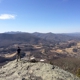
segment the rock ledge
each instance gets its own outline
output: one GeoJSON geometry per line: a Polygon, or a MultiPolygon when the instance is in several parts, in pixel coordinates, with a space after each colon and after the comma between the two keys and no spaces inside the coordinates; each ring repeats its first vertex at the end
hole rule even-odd
{"type": "Polygon", "coordinates": [[[39,62],[35,63],[28,62],[24,60],[19,62],[15,62],[17,61],[16,60],[12,61],[5,65],[0,69],[0,80],[80,80],[79,78],[68,72],[63,70],[64,69],[60,69],[59,67],[51,65],[47,63],[43,63],[39,62]]]}

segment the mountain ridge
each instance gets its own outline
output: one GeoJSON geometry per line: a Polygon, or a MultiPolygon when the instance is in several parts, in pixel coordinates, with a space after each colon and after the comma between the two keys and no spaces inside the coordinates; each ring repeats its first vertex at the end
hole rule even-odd
{"type": "Polygon", "coordinates": [[[66,34],[56,34],[49,32],[51,33],[42,33],[34,32],[36,33],[31,33],[34,35],[40,38],[47,40],[54,41],[58,41],[56,42],[60,41],[63,42],[63,41],[76,40],[80,40],[80,37],[77,37],[66,34]]]}
{"type": "Polygon", "coordinates": [[[22,43],[29,44],[35,44],[44,43],[42,44],[51,43],[49,41],[45,40],[35,36],[36,35],[33,35],[29,33],[22,33],[12,34],[2,33],[4,34],[0,34],[0,42],[1,42],[0,46],[4,46],[3,45],[5,46],[9,44],[18,44],[22,43]]]}
{"type": "Polygon", "coordinates": [[[80,41],[80,37],[71,36],[66,34],[55,34],[50,32],[48,33],[37,33],[39,32],[32,33],[18,32],[8,32],[4,33],[0,33],[0,43],[1,41],[0,47],[3,46],[1,47],[14,44],[19,44],[23,43],[28,44],[40,44],[40,43],[45,45],[50,44],[55,44],[53,45],[60,43],[61,42],[72,41],[70,40],[80,41]]]}

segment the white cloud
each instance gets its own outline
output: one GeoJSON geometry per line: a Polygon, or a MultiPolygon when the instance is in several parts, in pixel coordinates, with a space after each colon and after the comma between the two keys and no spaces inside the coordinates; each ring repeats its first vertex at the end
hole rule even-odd
{"type": "Polygon", "coordinates": [[[1,14],[0,17],[0,19],[5,19],[3,20],[8,19],[15,19],[16,15],[6,14],[1,14]]]}

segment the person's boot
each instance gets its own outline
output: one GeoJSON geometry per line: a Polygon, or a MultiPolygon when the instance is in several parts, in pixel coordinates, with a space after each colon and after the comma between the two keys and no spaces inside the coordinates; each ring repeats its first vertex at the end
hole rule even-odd
{"type": "Polygon", "coordinates": [[[20,62],[21,60],[21,56],[19,56],[20,62]]]}
{"type": "Polygon", "coordinates": [[[17,61],[18,63],[18,58],[17,61]]]}

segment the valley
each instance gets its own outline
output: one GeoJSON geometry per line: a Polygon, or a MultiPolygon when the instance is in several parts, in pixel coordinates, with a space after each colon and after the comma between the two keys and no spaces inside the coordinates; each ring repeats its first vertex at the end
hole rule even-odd
{"type": "MultiPolygon", "coordinates": [[[[10,61],[15,60],[16,58],[16,52],[18,45],[21,49],[21,57],[26,59],[26,60],[33,56],[39,61],[41,59],[45,59],[46,61],[44,62],[49,63],[53,65],[56,65],[67,71],[68,71],[76,75],[76,71],[80,68],[80,45],[79,36],[75,41],[75,36],[73,40],[73,36],[72,39],[67,39],[69,38],[63,40],[64,36],[60,38],[61,40],[58,39],[58,40],[52,39],[52,40],[40,38],[41,37],[35,36],[34,35],[27,33],[29,34],[25,33],[26,34],[22,33],[17,34],[19,33],[16,34],[1,34],[0,36],[3,38],[0,38],[0,40],[2,43],[0,45],[0,64],[1,66],[9,62],[10,61]],[[4,35],[5,35],[7,36],[5,37],[4,35]]],[[[57,35],[56,38],[57,39],[57,35]]]]}

